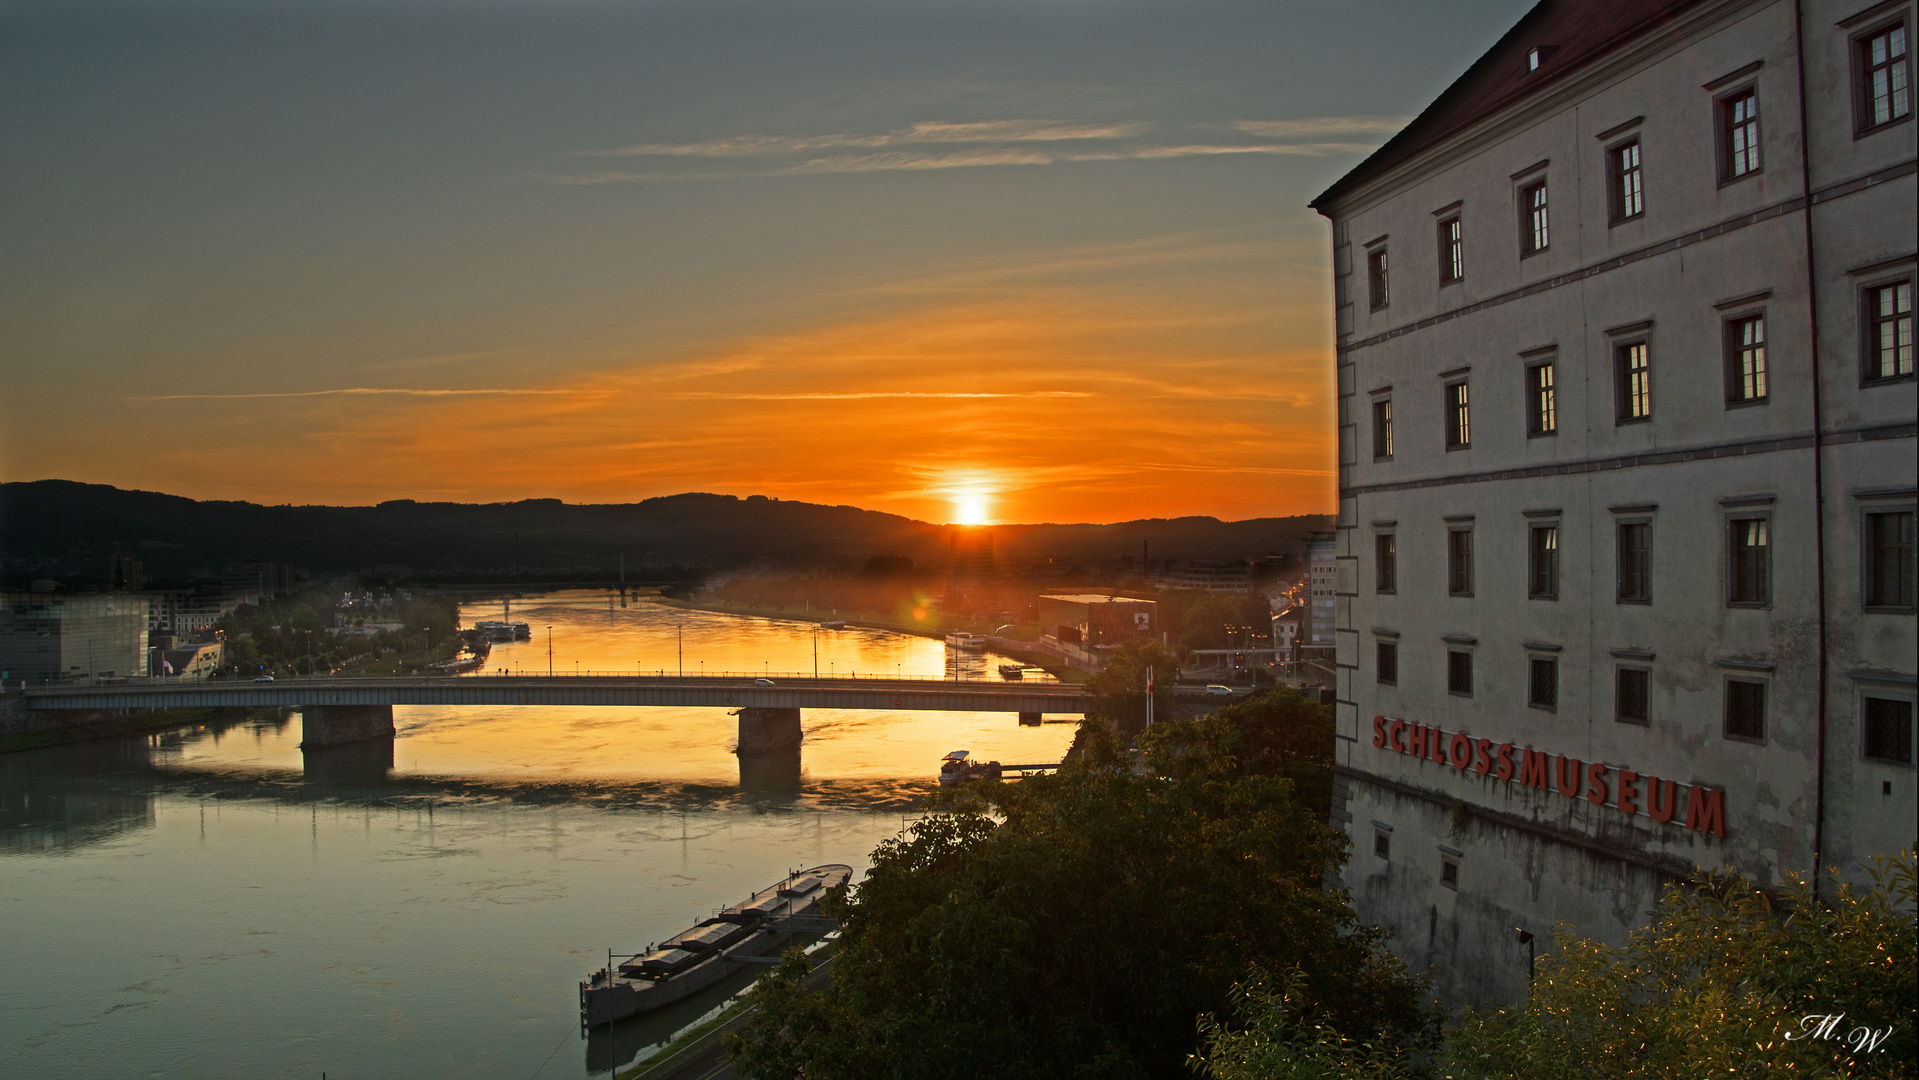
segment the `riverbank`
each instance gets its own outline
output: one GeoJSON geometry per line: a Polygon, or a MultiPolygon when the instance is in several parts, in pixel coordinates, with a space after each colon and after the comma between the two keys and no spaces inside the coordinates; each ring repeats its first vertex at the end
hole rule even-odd
{"type": "Polygon", "coordinates": [[[143,733],[176,727],[230,725],[243,722],[255,713],[278,711],[243,708],[193,707],[153,710],[86,710],[71,714],[63,712],[34,712],[26,709],[24,695],[12,694],[0,700],[0,754],[4,754],[143,733]]]}

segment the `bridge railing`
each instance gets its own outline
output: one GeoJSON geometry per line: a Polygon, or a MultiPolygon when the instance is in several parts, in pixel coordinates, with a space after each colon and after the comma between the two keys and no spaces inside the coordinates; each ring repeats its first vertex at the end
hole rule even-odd
{"type": "MultiPolygon", "coordinates": [[[[345,681],[419,684],[477,677],[539,679],[609,678],[696,682],[706,680],[752,685],[758,680],[768,680],[775,686],[838,682],[879,683],[915,683],[931,687],[961,685],[1015,688],[1022,686],[1074,686],[1047,674],[1031,674],[1021,679],[961,674],[943,676],[907,675],[897,672],[778,671],[763,669],[757,671],[640,669],[589,669],[561,670],[556,667],[552,672],[504,669],[479,669],[456,673],[413,673],[389,675],[326,673],[276,676],[271,682],[291,685],[345,681]]],[[[195,687],[211,685],[244,686],[256,681],[245,676],[207,679],[172,676],[128,676],[109,679],[31,682],[13,689],[68,691],[100,687],[195,687]]]]}

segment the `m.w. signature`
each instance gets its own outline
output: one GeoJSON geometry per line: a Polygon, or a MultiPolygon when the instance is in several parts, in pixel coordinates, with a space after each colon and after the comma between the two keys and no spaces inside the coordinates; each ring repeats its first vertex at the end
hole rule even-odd
{"type": "Polygon", "coordinates": [[[1876,1051],[1882,1041],[1892,1033],[1893,1029],[1890,1025],[1882,1031],[1866,1026],[1858,1026],[1842,1031],[1840,1025],[1845,1013],[1833,1014],[1810,1014],[1801,1019],[1798,1032],[1789,1031],[1784,1034],[1787,1041],[1806,1039],[1839,1040],[1845,1043],[1854,1055],[1876,1051]]]}

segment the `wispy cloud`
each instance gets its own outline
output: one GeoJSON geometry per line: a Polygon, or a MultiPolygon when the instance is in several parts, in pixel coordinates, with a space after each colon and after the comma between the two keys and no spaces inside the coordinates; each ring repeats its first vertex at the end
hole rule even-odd
{"type": "Polygon", "coordinates": [[[1318,117],[1284,120],[1242,120],[1234,122],[1233,127],[1243,133],[1261,138],[1290,139],[1344,134],[1392,135],[1412,119],[1404,116],[1346,116],[1318,117]]]}
{"type": "Polygon", "coordinates": [[[739,393],[733,392],[692,392],[662,395],[669,398],[688,400],[795,401],[808,400],[849,401],[875,399],[984,399],[1007,398],[1092,398],[1092,393],[1084,391],[1038,390],[1023,392],[874,391],[850,392],[739,393]]]}
{"type": "Polygon", "coordinates": [[[229,400],[318,397],[352,395],[391,395],[421,397],[437,397],[497,395],[564,395],[572,392],[562,389],[508,388],[437,389],[427,388],[378,388],[355,387],[311,391],[204,394],[130,395],[132,400],[229,400]]]}
{"type": "Polygon", "coordinates": [[[916,144],[1051,141],[1130,138],[1145,131],[1151,126],[1142,122],[1111,124],[1080,124],[1028,119],[1007,119],[956,123],[928,121],[880,134],[837,133],[812,136],[749,135],[691,143],[657,143],[584,151],[582,156],[682,156],[732,158],[810,152],[819,150],[873,148],[916,144]]]}

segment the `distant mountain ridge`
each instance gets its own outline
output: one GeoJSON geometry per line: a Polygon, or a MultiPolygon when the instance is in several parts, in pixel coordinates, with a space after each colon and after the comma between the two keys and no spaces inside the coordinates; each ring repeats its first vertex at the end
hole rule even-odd
{"type": "MultiPolygon", "coordinates": [[[[62,480],[0,483],[0,574],[9,588],[41,576],[80,585],[104,581],[114,553],[141,559],[150,578],[185,581],[239,560],[289,563],[321,574],[386,568],[432,579],[544,580],[602,570],[611,577],[623,556],[630,578],[644,577],[642,568],[725,569],[758,564],[786,567],[856,568],[873,554],[906,555],[923,564],[940,566],[955,529],[882,512],[753,496],[686,493],[625,504],[568,504],[552,498],[481,504],[391,501],[372,506],[269,506],[245,502],[211,501],[62,480]]],[[[1224,522],[1208,517],[1140,520],[1113,524],[993,525],[996,560],[1011,566],[1063,560],[1092,566],[1141,555],[1142,543],[1150,544],[1152,559],[1234,560],[1281,552],[1297,556],[1308,532],[1332,527],[1329,515],[1224,522]]]]}

